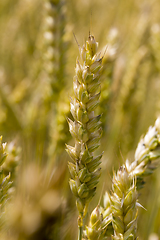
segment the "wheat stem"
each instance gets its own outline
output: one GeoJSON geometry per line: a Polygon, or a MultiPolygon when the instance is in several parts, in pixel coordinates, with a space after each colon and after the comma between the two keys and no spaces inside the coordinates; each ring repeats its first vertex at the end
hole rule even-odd
{"type": "Polygon", "coordinates": [[[82,240],[82,236],[83,230],[82,226],[79,226],[78,229],[78,240],[82,240]]]}

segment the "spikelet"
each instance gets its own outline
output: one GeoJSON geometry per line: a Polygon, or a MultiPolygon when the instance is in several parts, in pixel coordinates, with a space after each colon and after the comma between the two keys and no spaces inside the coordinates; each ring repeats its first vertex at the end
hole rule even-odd
{"type": "Polygon", "coordinates": [[[85,216],[88,204],[92,198],[95,194],[97,185],[99,181],[100,173],[100,169],[99,167],[102,154],[98,156],[94,156],[94,152],[99,146],[99,142],[102,132],[100,119],[101,115],[95,116],[95,110],[99,102],[100,92],[100,74],[102,59],[98,53],[97,55],[97,48],[98,44],[95,40],[94,36],[89,35],[86,45],[80,48],[80,60],[77,59],[76,64],[75,72],[76,72],[73,83],[74,93],[74,97],[75,98],[71,99],[70,108],[74,121],[68,118],[69,129],[72,136],[75,140],[75,146],[73,147],[67,145],[67,151],[72,159],[73,163],[69,162],[68,164],[70,173],[71,173],[71,178],[69,182],[71,189],[73,193],[76,197],[76,202],[79,213],[81,220],[85,216]]]}
{"type": "Polygon", "coordinates": [[[136,238],[137,214],[137,194],[136,187],[134,181],[134,179],[130,177],[129,173],[127,171],[125,166],[123,166],[118,170],[117,175],[114,173],[112,185],[112,194],[110,198],[111,202],[112,216],[112,222],[114,230],[114,234],[113,239],[118,240],[125,240],[130,239],[135,240],[136,238]]]}
{"type": "Polygon", "coordinates": [[[149,128],[148,132],[146,134],[140,141],[135,152],[135,158],[134,162],[130,165],[127,159],[126,163],[127,171],[128,171],[131,177],[137,177],[137,186],[138,188],[142,188],[144,183],[143,178],[148,175],[152,173],[159,163],[160,153],[160,116],[156,121],[154,126],[149,128]]]}

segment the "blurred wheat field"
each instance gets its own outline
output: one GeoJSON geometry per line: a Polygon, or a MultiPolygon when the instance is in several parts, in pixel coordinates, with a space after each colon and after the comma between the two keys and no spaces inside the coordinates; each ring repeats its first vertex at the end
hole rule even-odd
{"type": "MultiPolygon", "coordinates": [[[[71,193],[68,182],[70,177],[67,164],[69,157],[65,150],[65,144],[73,144],[66,119],[71,117],[70,108],[70,99],[73,95],[73,77],[75,73],[75,65],[80,46],[84,44],[90,32],[94,35],[99,44],[98,48],[103,56],[102,69],[100,103],[97,110],[97,114],[102,114],[102,123],[103,131],[100,148],[97,153],[104,151],[101,167],[102,171],[96,194],[91,202],[85,221],[88,222],[90,213],[98,203],[103,201],[102,195],[111,188],[113,170],[117,170],[126,160],[133,161],[135,150],[141,136],[146,133],[149,126],[154,124],[155,120],[160,114],[160,0],[132,0],[128,1],[122,0],[87,0],[43,0],[39,1],[25,0],[0,0],[0,133],[3,137],[3,142],[7,142],[6,151],[8,155],[5,162],[0,166],[5,177],[10,175],[10,181],[13,182],[8,192],[2,188],[1,204],[0,231],[0,239],[23,240],[75,239],[77,235],[77,219],[78,215],[74,197],[71,193]]],[[[160,170],[158,167],[152,175],[145,179],[145,184],[139,195],[139,201],[146,210],[140,208],[138,214],[138,239],[156,240],[160,238],[160,170]]]]}

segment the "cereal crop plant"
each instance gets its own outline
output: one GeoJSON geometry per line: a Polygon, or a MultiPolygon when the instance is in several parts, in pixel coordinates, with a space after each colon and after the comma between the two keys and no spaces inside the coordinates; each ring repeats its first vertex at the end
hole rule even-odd
{"type": "Polygon", "coordinates": [[[140,239],[158,240],[160,236],[160,187],[159,183],[160,135],[160,22],[160,7],[159,0],[123,0],[119,1],[99,0],[66,0],[0,0],[0,137],[0,158],[0,240],[69,240],[73,239],[84,240],[103,240],[107,239],[130,240],[140,239]]]}

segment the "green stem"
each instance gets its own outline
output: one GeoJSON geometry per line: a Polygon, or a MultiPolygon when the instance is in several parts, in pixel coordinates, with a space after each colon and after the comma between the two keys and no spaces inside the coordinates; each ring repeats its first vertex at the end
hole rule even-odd
{"type": "Polygon", "coordinates": [[[78,240],[82,240],[82,236],[83,228],[84,227],[80,226],[78,228],[78,240]]]}
{"type": "Polygon", "coordinates": [[[81,215],[79,215],[78,220],[78,240],[82,240],[83,226],[83,214],[81,215]]]}

